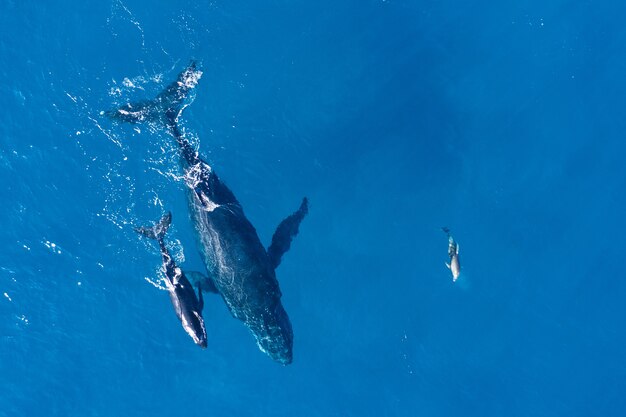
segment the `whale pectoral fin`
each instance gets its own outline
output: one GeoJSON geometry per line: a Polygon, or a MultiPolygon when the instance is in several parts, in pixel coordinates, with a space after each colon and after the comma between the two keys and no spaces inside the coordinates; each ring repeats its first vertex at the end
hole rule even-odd
{"type": "Polygon", "coordinates": [[[293,238],[298,234],[299,226],[301,222],[308,212],[308,200],[305,196],[298,210],[283,220],[278,226],[272,238],[272,241],[267,251],[270,262],[274,269],[279,266],[283,254],[289,250],[293,238]]]}
{"type": "Polygon", "coordinates": [[[198,308],[200,313],[203,311],[204,303],[201,283],[198,283],[197,288],[198,286],[198,308]]]}
{"type": "Polygon", "coordinates": [[[457,256],[459,253],[459,247],[460,247],[458,243],[457,242],[456,248],[456,252],[457,256]]]}
{"type": "Polygon", "coordinates": [[[450,264],[446,262],[445,264],[448,269],[451,269],[451,265],[450,264]]]}
{"type": "Polygon", "coordinates": [[[192,283],[199,287],[201,286],[202,290],[206,292],[219,293],[213,282],[209,277],[200,272],[196,271],[185,271],[185,274],[192,283]]]}

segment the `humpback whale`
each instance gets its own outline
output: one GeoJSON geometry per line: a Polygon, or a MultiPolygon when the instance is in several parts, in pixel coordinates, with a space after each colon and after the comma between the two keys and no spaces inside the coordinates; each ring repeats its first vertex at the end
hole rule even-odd
{"type": "Polygon", "coordinates": [[[233,193],[221,180],[209,164],[201,158],[180,129],[178,120],[187,104],[190,93],[202,75],[194,61],[189,66],[178,75],[177,79],[153,100],[125,105],[108,113],[110,117],[124,122],[139,123],[152,120],[161,120],[177,143],[180,155],[180,161],[184,174],[188,204],[200,253],[208,273],[208,277],[201,277],[198,282],[204,282],[203,290],[220,294],[232,315],[243,322],[253,334],[260,349],[276,361],[285,365],[292,362],[293,334],[291,322],[281,302],[282,295],[275,271],[298,232],[300,223],[308,211],[308,200],[304,197],[298,210],[281,222],[274,233],[271,244],[267,251],[261,242],[254,227],[247,218],[240,204],[233,193]]]}
{"type": "Polygon", "coordinates": [[[159,223],[152,227],[140,227],[134,229],[140,234],[151,239],[157,240],[163,260],[163,268],[166,278],[166,284],[170,297],[173,306],[177,316],[181,322],[184,329],[194,341],[198,345],[203,348],[207,348],[207,336],[202,315],[203,303],[203,298],[200,286],[198,286],[198,295],[197,299],[194,289],[192,285],[183,272],[175,263],[164,243],[164,236],[171,222],[171,213],[167,213],[160,221],[159,223]]]}
{"type": "Polygon", "coordinates": [[[460,270],[461,268],[459,258],[459,246],[453,238],[450,233],[450,228],[444,227],[441,229],[447,234],[448,238],[448,255],[450,259],[450,263],[446,263],[446,265],[451,272],[453,278],[453,282],[456,282],[460,275],[460,270]]]}

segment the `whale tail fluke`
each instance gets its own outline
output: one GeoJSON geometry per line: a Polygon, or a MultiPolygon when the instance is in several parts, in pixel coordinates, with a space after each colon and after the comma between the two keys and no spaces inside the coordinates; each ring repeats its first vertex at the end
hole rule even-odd
{"type": "Polygon", "coordinates": [[[446,232],[446,235],[450,236],[450,229],[447,227],[442,227],[441,229],[445,234],[446,232]]]}
{"type": "Polygon", "coordinates": [[[299,231],[299,226],[301,222],[308,213],[308,199],[304,197],[298,210],[283,220],[277,228],[272,238],[272,241],[267,251],[271,264],[274,269],[279,266],[283,254],[289,250],[292,241],[299,231]]]}
{"type": "Polygon", "coordinates": [[[161,219],[158,224],[150,227],[139,227],[133,228],[136,232],[148,238],[156,240],[160,242],[162,241],[171,223],[171,219],[172,217],[171,212],[167,212],[161,219]]]}
{"type": "Polygon", "coordinates": [[[196,61],[192,60],[188,66],[178,75],[176,80],[170,84],[152,100],[147,100],[124,104],[119,108],[103,112],[107,116],[116,121],[128,123],[161,122],[169,127],[172,113],[177,117],[188,104],[188,98],[202,76],[202,71],[198,70],[198,66],[196,61]]]}

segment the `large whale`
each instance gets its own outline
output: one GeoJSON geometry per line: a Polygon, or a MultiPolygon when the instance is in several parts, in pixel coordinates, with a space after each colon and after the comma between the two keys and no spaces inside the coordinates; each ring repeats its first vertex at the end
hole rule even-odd
{"type": "Polygon", "coordinates": [[[166,279],[166,284],[174,310],[184,329],[194,341],[198,345],[203,348],[207,348],[207,336],[202,313],[204,303],[200,286],[198,286],[198,298],[192,285],[183,272],[175,263],[164,243],[164,237],[171,222],[171,213],[168,212],[157,224],[151,227],[139,227],[134,229],[140,234],[158,242],[163,262],[163,269],[166,279]]]}
{"type": "Polygon", "coordinates": [[[297,235],[300,223],[308,211],[308,200],[304,198],[298,210],[279,223],[267,251],[262,244],[254,227],[246,217],[240,204],[232,192],[220,179],[210,165],[202,159],[180,130],[178,120],[183,110],[189,103],[189,96],[202,74],[194,61],[165,90],[152,100],[128,104],[108,113],[113,118],[121,121],[135,123],[158,120],[162,122],[178,144],[185,181],[189,208],[200,252],[209,276],[202,278],[204,291],[212,291],[220,294],[234,317],[245,323],[255,337],[258,347],[276,361],[285,364],[291,363],[293,358],[293,334],[291,322],[281,302],[281,293],[275,271],[281,261],[282,256],[290,247],[293,238],[297,235]]]}

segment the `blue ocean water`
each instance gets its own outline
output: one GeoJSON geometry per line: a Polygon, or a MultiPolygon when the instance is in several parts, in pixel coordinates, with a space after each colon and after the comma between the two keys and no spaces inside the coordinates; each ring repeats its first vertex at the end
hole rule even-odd
{"type": "Polygon", "coordinates": [[[0,416],[559,416],[624,416],[626,289],[619,265],[624,255],[624,112],[626,52],[625,7],[616,2],[526,1],[513,3],[432,1],[177,1],[109,0],[103,2],[4,0],[0,2],[0,218],[0,416]],[[100,113],[129,101],[154,97],[192,59],[200,60],[203,72],[194,101],[184,113],[185,128],[194,133],[202,154],[236,195],[266,245],[278,223],[308,197],[312,207],[276,274],[295,333],[293,365],[281,366],[259,351],[247,329],[228,312],[221,298],[206,294],[204,312],[210,347],[201,351],[183,331],[159,282],[160,259],[156,247],[136,236],[131,227],[156,221],[166,209],[175,217],[168,239],[178,261],[188,269],[201,269],[171,138],[142,126],[117,126],[100,113]],[[447,240],[440,228],[448,225],[460,246],[462,277],[454,284],[447,268],[447,240]]]}

